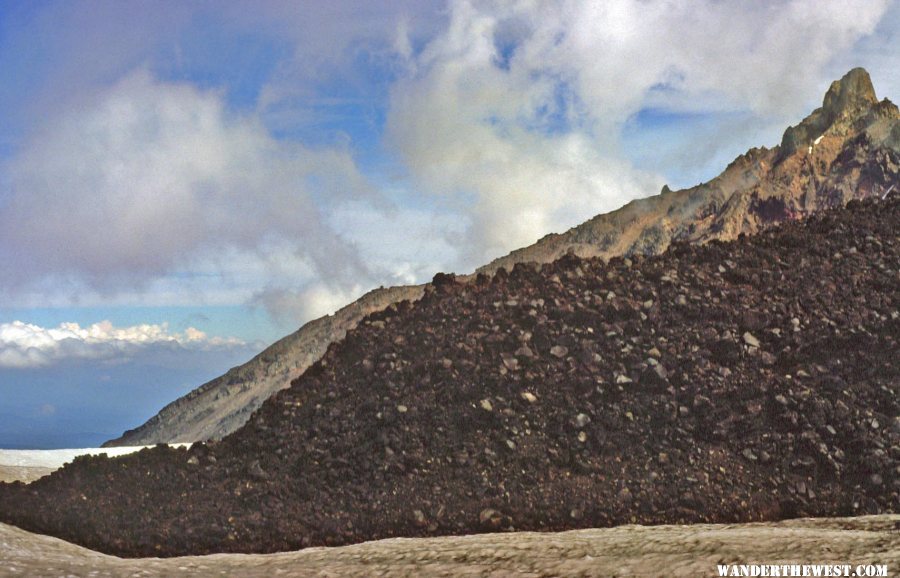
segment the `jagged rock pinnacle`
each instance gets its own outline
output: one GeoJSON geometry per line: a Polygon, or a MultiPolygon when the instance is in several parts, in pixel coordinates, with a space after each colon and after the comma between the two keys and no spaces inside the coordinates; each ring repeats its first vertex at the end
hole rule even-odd
{"type": "Polygon", "coordinates": [[[822,106],[814,111],[799,124],[788,128],[783,136],[779,158],[784,158],[800,148],[807,145],[830,129],[838,130],[849,129],[853,122],[868,112],[878,101],[868,72],[862,68],[854,68],[840,79],[833,82],[826,93],[822,106]]]}
{"type": "Polygon", "coordinates": [[[878,102],[871,79],[867,71],[862,68],[854,68],[839,80],[832,83],[824,98],[822,109],[826,116],[836,119],[845,113],[851,113],[855,110],[865,110],[878,102]]]}

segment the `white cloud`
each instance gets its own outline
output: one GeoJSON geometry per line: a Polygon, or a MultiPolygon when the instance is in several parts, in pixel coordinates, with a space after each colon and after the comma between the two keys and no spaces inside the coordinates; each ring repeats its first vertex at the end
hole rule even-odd
{"type": "Polygon", "coordinates": [[[215,349],[243,347],[246,343],[234,338],[211,337],[196,328],[189,327],[182,333],[172,333],[166,324],[145,324],[127,327],[115,327],[107,320],[82,328],[78,323],[63,323],[53,329],[18,321],[0,324],[0,368],[30,368],[46,366],[68,359],[127,360],[151,348],[160,346],[207,351],[215,349]]]}
{"type": "Polygon", "coordinates": [[[879,98],[888,97],[897,102],[900,97],[900,76],[897,72],[900,55],[900,2],[893,0],[878,24],[874,33],[861,39],[852,49],[836,56],[829,67],[830,77],[836,78],[851,68],[863,65],[870,73],[879,98]]]}
{"type": "Polygon", "coordinates": [[[707,110],[711,107],[748,108],[760,114],[793,115],[806,112],[807,103],[822,98],[818,91],[824,66],[836,55],[846,52],[859,38],[873,31],[890,2],[861,0],[784,0],[761,3],[731,1],[675,2],[639,2],[620,0],[605,3],[583,2],[564,2],[552,27],[569,26],[563,40],[550,46],[539,46],[539,50],[550,55],[556,65],[575,78],[586,104],[595,116],[612,113],[614,120],[623,118],[646,103],[692,110],[707,110]]]}
{"type": "Polygon", "coordinates": [[[90,288],[114,290],[139,286],[180,268],[196,266],[199,259],[237,251],[245,255],[259,253],[272,243],[287,242],[319,277],[344,282],[367,276],[366,268],[351,249],[324,224],[320,214],[336,200],[374,194],[346,149],[315,149],[273,138],[255,118],[229,115],[218,93],[198,90],[188,85],[159,82],[141,70],[120,81],[86,108],[68,112],[44,126],[6,167],[11,185],[5,204],[0,207],[0,251],[7,288],[48,276],[84,280],[90,288]]]}
{"type": "Polygon", "coordinates": [[[571,113],[556,102],[555,86],[550,78],[532,78],[530,70],[506,71],[497,66],[492,34],[501,21],[476,13],[470,6],[457,7],[448,33],[430,45],[416,64],[417,73],[394,87],[388,124],[389,136],[422,188],[442,195],[461,195],[460,203],[475,223],[468,242],[470,267],[509,249],[531,243],[547,232],[567,228],[604,209],[609,210],[626,200],[655,192],[656,180],[632,173],[622,162],[601,154],[592,140],[582,133],[566,131],[559,135],[541,129],[559,115],[559,123],[568,124],[571,113]],[[468,195],[476,200],[468,207],[468,195]]]}
{"type": "Polygon", "coordinates": [[[314,319],[331,314],[360,297],[368,289],[358,284],[349,288],[331,286],[324,283],[313,283],[300,290],[272,287],[259,292],[254,298],[254,302],[266,308],[276,319],[305,320],[314,319]]]}
{"type": "Polygon", "coordinates": [[[441,206],[412,207],[412,200],[396,202],[393,206],[375,208],[362,201],[349,201],[336,206],[328,218],[331,227],[356,247],[364,261],[383,273],[384,281],[393,284],[413,284],[429,278],[444,267],[456,265],[457,248],[465,236],[469,221],[465,216],[441,206]]]}

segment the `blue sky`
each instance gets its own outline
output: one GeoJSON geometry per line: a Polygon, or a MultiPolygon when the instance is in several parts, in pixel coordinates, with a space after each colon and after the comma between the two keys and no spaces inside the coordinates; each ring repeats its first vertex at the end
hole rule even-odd
{"type": "Polygon", "coordinates": [[[167,402],[245,360],[310,319],[332,312],[375,286],[425,282],[439,271],[467,272],[486,261],[669,185],[676,189],[706,180],[751,146],[778,144],[782,130],[818,106],[829,83],[856,65],[869,69],[879,95],[898,98],[898,1],[785,0],[762,3],[727,1],[409,1],[351,2],[0,2],[0,355],[0,445],[60,446],[100,442],[142,422],[167,402]]]}

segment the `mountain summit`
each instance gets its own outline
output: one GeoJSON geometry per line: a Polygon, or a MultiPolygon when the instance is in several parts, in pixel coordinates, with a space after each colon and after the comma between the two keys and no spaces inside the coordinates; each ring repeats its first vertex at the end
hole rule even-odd
{"type": "MultiPolygon", "coordinates": [[[[548,235],[533,245],[515,251],[480,268],[479,273],[492,274],[525,262],[549,263],[569,253],[584,257],[610,257],[662,253],[674,242],[705,243],[712,240],[732,240],[743,234],[754,234],[774,224],[800,219],[823,209],[840,206],[853,199],[884,195],[891,187],[900,187],[900,111],[889,99],[878,101],[868,72],[857,67],[830,85],[822,105],[797,125],[786,129],[781,144],[772,149],[755,148],[734,160],[719,176],[698,186],[677,191],[665,187],[658,195],[634,201],[615,211],[595,217],[565,233],[548,235]]],[[[267,398],[284,388],[324,354],[330,344],[338,341],[367,314],[387,308],[400,301],[420,299],[424,286],[378,289],[334,314],[311,322],[275,344],[243,366],[234,369],[166,406],[146,423],[105,445],[139,445],[221,438],[239,428],[267,398]]]]}
{"type": "Polygon", "coordinates": [[[886,118],[897,118],[897,107],[888,101],[879,105],[869,74],[862,68],[855,68],[846,74],[843,78],[832,83],[824,98],[822,107],[817,109],[796,126],[788,128],[785,132],[780,147],[780,157],[787,157],[801,147],[813,145],[816,140],[827,134],[843,135],[854,129],[854,124],[871,120],[870,116],[882,116],[886,118]]]}

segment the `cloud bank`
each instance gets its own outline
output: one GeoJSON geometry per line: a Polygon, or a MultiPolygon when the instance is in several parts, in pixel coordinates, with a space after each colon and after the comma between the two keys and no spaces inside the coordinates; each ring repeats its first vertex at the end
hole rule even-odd
{"type": "Polygon", "coordinates": [[[137,280],[160,275],[180,266],[190,265],[190,258],[210,248],[258,249],[267,239],[287,239],[326,276],[354,275],[360,267],[353,256],[321,222],[320,207],[310,196],[315,193],[327,203],[371,191],[346,150],[318,150],[274,139],[255,119],[228,114],[216,92],[198,90],[188,85],[158,82],[141,70],[119,81],[101,99],[82,109],[64,114],[38,132],[9,167],[10,192],[0,214],[2,254],[11,274],[5,282],[25,281],[36,276],[77,274],[94,283],[137,280]],[[340,268],[333,267],[335,254],[342,255],[340,268]]]}
{"type": "Polygon", "coordinates": [[[195,328],[189,327],[182,333],[172,333],[166,324],[146,324],[127,327],[115,327],[108,320],[82,328],[78,323],[64,323],[55,328],[46,328],[18,321],[0,324],[0,368],[26,369],[43,367],[69,360],[81,359],[114,361],[120,363],[142,356],[146,357],[148,350],[156,348],[169,348],[206,351],[239,348],[247,345],[239,339],[212,337],[195,328]]]}

